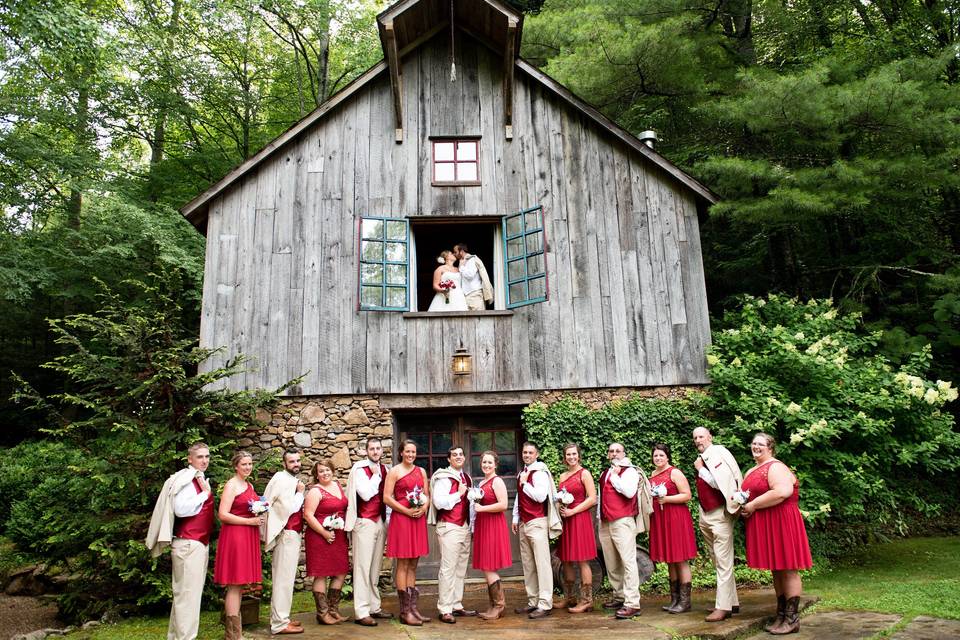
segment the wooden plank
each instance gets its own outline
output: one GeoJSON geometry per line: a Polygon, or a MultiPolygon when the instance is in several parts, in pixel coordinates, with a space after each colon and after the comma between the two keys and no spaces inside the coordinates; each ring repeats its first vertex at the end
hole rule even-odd
{"type": "Polygon", "coordinates": [[[515,66],[514,61],[516,54],[516,41],[518,20],[508,17],[508,22],[504,54],[503,93],[504,117],[503,122],[505,129],[505,137],[510,140],[513,135],[512,119],[513,109],[514,81],[514,72],[515,66]]]}
{"type": "MultiPolygon", "coordinates": [[[[313,173],[305,172],[302,177],[303,209],[302,215],[303,227],[303,252],[300,258],[303,276],[303,295],[301,351],[301,367],[307,376],[303,384],[303,392],[318,393],[322,387],[320,363],[320,351],[327,352],[330,332],[328,327],[326,340],[321,337],[322,318],[328,316],[321,305],[323,286],[323,268],[325,264],[325,251],[322,220],[324,215],[323,182],[326,173],[318,172],[313,173]]],[[[330,134],[332,122],[328,120],[304,144],[304,163],[307,167],[322,161],[327,172],[329,167],[326,162],[324,144],[330,134]]]]}
{"type": "Polygon", "coordinates": [[[468,406],[488,407],[503,406],[524,406],[530,404],[539,396],[539,392],[520,391],[516,392],[479,392],[456,394],[427,394],[423,393],[409,394],[387,394],[381,395],[379,401],[382,408],[393,410],[402,409],[454,408],[468,406]]]}
{"type": "Polygon", "coordinates": [[[606,255],[600,245],[611,240],[603,235],[604,227],[604,190],[610,186],[602,183],[598,138],[589,121],[581,120],[580,136],[584,157],[585,172],[581,176],[582,187],[586,198],[587,209],[586,244],[590,268],[588,291],[593,316],[588,322],[595,365],[595,379],[589,382],[590,386],[607,386],[610,382],[608,363],[615,371],[615,361],[610,304],[610,281],[606,255]]]}
{"type": "MultiPolygon", "coordinates": [[[[343,309],[357,310],[356,271],[359,258],[357,243],[359,219],[369,210],[369,140],[371,129],[369,120],[371,92],[360,93],[347,121],[352,129],[352,134],[348,136],[345,129],[344,144],[354,148],[353,163],[353,187],[352,210],[349,218],[344,215],[341,220],[341,234],[344,239],[352,236],[353,242],[344,245],[341,254],[341,264],[345,271],[343,280],[351,286],[341,286],[342,297],[339,303],[343,309]],[[347,267],[353,273],[346,277],[347,267]]],[[[346,317],[350,319],[350,335],[345,344],[349,346],[351,353],[349,364],[350,390],[356,393],[366,392],[367,386],[367,323],[370,312],[354,311],[346,317]]],[[[345,157],[344,190],[349,181],[349,168],[345,157]]]]}
{"type": "MultiPolygon", "coordinates": [[[[230,352],[234,355],[250,354],[254,347],[252,342],[253,330],[253,310],[257,294],[256,287],[256,263],[255,254],[256,230],[256,181],[248,178],[237,189],[238,208],[236,213],[238,222],[237,280],[233,305],[232,331],[230,352]]],[[[252,388],[247,383],[248,372],[245,372],[234,377],[229,384],[230,388],[236,390],[252,388]]]]}
{"type": "Polygon", "coordinates": [[[493,318],[479,318],[474,321],[475,329],[475,334],[474,338],[475,350],[471,352],[473,359],[473,368],[474,388],[479,391],[487,391],[496,390],[496,376],[497,372],[496,351],[496,343],[497,337],[495,331],[496,322],[493,318]]]}
{"type": "Polygon", "coordinates": [[[642,308],[642,300],[646,292],[641,286],[638,269],[637,240],[635,231],[636,223],[634,218],[635,208],[632,193],[629,158],[624,150],[616,149],[614,157],[615,190],[618,228],[617,232],[621,260],[624,312],[629,370],[627,375],[631,385],[647,380],[650,369],[647,359],[647,355],[642,308]]]}
{"type": "Polygon", "coordinates": [[[667,290],[670,302],[670,322],[672,329],[673,359],[678,383],[688,376],[682,370],[685,362],[689,364],[691,359],[687,322],[684,285],[682,273],[677,214],[677,207],[674,190],[668,182],[660,181],[660,188],[662,211],[662,228],[661,238],[664,248],[664,258],[663,267],[667,281],[667,290]]]}
{"type": "Polygon", "coordinates": [[[697,209],[697,204],[690,194],[683,194],[683,209],[681,222],[685,229],[686,242],[682,246],[687,314],[687,325],[691,342],[691,360],[688,367],[688,383],[693,384],[710,382],[706,371],[706,352],[711,342],[709,315],[705,282],[705,276],[702,259],[697,209]]]}
{"type": "Polygon", "coordinates": [[[644,175],[647,206],[647,225],[645,229],[649,248],[656,316],[658,321],[658,333],[660,353],[660,380],[670,385],[676,377],[672,330],[669,323],[670,313],[670,300],[665,263],[663,239],[663,215],[659,179],[654,171],[644,171],[644,175]]]}
{"type": "Polygon", "coordinates": [[[395,141],[399,143],[403,141],[404,116],[403,111],[403,94],[401,72],[401,63],[397,48],[397,42],[393,22],[391,21],[383,24],[384,44],[384,49],[389,70],[393,101],[395,129],[395,141]]]}
{"type": "MultiPolygon", "coordinates": [[[[350,134],[345,129],[350,118],[349,112],[345,109],[326,122],[322,131],[322,138],[318,140],[318,152],[323,154],[325,169],[320,179],[320,200],[317,213],[319,217],[316,240],[321,246],[320,259],[318,315],[320,347],[317,354],[316,393],[335,393],[349,388],[349,365],[344,367],[344,361],[349,359],[348,333],[350,320],[342,306],[343,297],[341,290],[350,274],[357,271],[342,265],[341,252],[345,242],[355,242],[354,238],[343,238],[341,219],[345,214],[342,206],[348,201],[342,197],[345,187],[350,189],[348,197],[352,200],[352,180],[344,181],[345,172],[352,171],[353,145],[344,144],[344,136],[350,134]]],[[[353,311],[356,301],[348,310],[353,311]]]]}
{"type": "Polygon", "coordinates": [[[661,374],[661,347],[658,317],[659,310],[653,272],[652,252],[647,211],[650,206],[646,196],[647,186],[643,167],[632,159],[629,167],[630,171],[633,230],[636,240],[636,253],[640,290],[640,315],[643,331],[646,368],[642,384],[651,385],[658,384],[663,378],[661,374]]]}
{"type": "MultiPolygon", "coordinates": [[[[200,319],[199,345],[203,348],[212,349],[218,347],[215,343],[216,323],[217,294],[219,257],[220,244],[216,241],[207,241],[205,248],[205,263],[202,290],[202,301],[200,319]]],[[[208,220],[208,238],[218,239],[222,220],[222,214],[223,198],[219,198],[213,203],[208,220]]],[[[200,365],[200,370],[204,372],[212,370],[219,366],[222,357],[215,354],[200,365]]]]}
{"type": "Polygon", "coordinates": [[[256,209],[255,232],[253,255],[255,276],[253,301],[251,307],[250,336],[250,351],[246,354],[251,358],[250,367],[247,373],[246,384],[248,388],[269,388],[266,372],[266,366],[270,358],[270,353],[267,349],[268,339],[267,329],[270,321],[270,294],[273,283],[271,279],[272,249],[272,241],[274,222],[274,209],[256,209]]]}

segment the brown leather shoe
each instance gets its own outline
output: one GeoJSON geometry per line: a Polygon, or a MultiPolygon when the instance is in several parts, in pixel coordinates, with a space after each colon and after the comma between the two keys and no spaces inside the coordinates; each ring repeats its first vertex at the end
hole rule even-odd
{"type": "Polygon", "coordinates": [[[290,620],[289,625],[302,628],[303,626],[302,622],[295,620],[290,620]]]}
{"type": "Polygon", "coordinates": [[[453,614],[447,613],[441,613],[438,617],[441,622],[451,624],[455,624],[456,620],[453,614]]]}
{"type": "Polygon", "coordinates": [[[534,606],[522,606],[514,609],[515,614],[528,614],[532,612],[538,608],[534,606]]]}
{"type": "Polygon", "coordinates": [[[731,611],[719,609],[715,609],[708,615],[703,619],[707,622],[719,622],[728,619],[733,616],[731,611]]]}
{"type": "Polygon", "coordinates": [[[381,610],[370,613],[370,617],[377,619],[392,619],[395,617],[392,613],[381,610]]]}
{"type": "Polygon", "coordinates": [[[528,619],[540,619],[550,615],[552,610],[547,610],[538,608],[534,608],[528,615],[528,619]]]}
{"type": "Polygon", "coordinates": [[[460,609],[456,609],[452,611],[452,615],[458,617],[473,617],[478,615],[478,611],[474,610],[460,609]]]}
{"type": "Polygon", "coordinates": [[[355,619],[353,623],[363,626],[371,627],[378,626],[378,624],[371,616],[366,616],[366,617],[355,619]]]}
{"type": "Polygon", "coordinates": [[[607,601],[602,604],[604,609],[618,610],[624,606],[624,601],[614,598],[607,601]]]}
{"type": "Polygon", "coordinates": [[[615,617],[619,619],[628,619],[632,618],[641,614],[641,610],[639,608],[635,608],[624,606],[616,612],[615,617]]]}
{"type": "Polygon", "coordinates": [[[273,632],[273,635],[290,634],[302,634],[304,631],[302,627],[297,627],[289,623],[288,625],[281,630],[277,632],[273,632]]]}

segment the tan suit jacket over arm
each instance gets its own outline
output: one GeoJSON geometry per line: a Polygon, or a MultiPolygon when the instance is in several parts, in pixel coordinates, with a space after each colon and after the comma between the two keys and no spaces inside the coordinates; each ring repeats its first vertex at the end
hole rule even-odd
{"type": "Polygon", "coordinates": [[[174,506],[174,496],[197,476],[197,472],[193,467],[188,467],[179,471],[166,480],[157,499],[150,522],[145,544],[153,557],[159,556],[172,541],[175,521],[174,506]]]}
{"type": "Polygon", "coordinates": [[[704,451],[700,457],[704,460],[704,465],[716,481],[718,490],[722,493],[726,501],[726,508],[729,513],[734,514],[738,512],[740,506],[733,498],[734,493],[740,489],[743,479],[741,471],[736,460],[725,446],[713,444],[704,451]]]}
{"type": "Polygon", "coordinates": [[[275,474],[268,483],[263,495],[264,499],[269,502],[270,507],[267,514],[265,527],[261,528],[261,535],[266,551],[271,551],[275,544],[279,535],[286,525],[290,517],[294,512],[293,505],[298,479],[284,470],[275,474]]]}

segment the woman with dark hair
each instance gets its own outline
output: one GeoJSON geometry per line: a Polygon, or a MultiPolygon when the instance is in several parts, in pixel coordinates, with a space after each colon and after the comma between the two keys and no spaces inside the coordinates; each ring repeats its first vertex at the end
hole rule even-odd
{"type": "Polygon", "coordinates": [[[304,501],[304,520],[306,524],[305,544],[306,558],[306,575],[314,578],[312,590],[316,608],[316,619],[319,624],[337,624],[347,620],[338,612],[342,587],[349,569],[347,536],[343,529],[343,522],[347,506],[347,497],[343,488],[334,477],[334,464],[329,459],[316,462],[310,471],[314,484],[308,491],[304,501]],[[331,578],[329,588],[327,584],[327,577],[331,578]]]}
{"type": "Polygon", "coordinates": [[[563,526],[559,541],[559,558],[563,564],[563,584],[565,599],[562,605],[571,613],[583,613],[593,609],[592,572],[589,562],[597,557],[594,524],[590,511],[597,502],[596,487],[590,472],[581,465],[579,446],[571,442],[563,446],[563,457],[566,469],[559,477],[558,505],[563,526]],[[579,598],[574,592],[575,570],[579,570],[580,578],[579,598]]]}
{"type": "Polygon", "coordinates": [[[746,472],[742,485],[747,501],[740,509],[740,515],[745,519],[747,564],[750,568],[771,570],[777,599],[777,619],[765,629],[776,636],[799,631],[799,603],[802,587],[799,571],[812,568],[812,559],[804,523],[799,508],[799,482],[791,470],[774,456],[776,443],[773,437],[765,433],[756,433],[750,446],[755,466],[746,472]]]}
{"type": "Polygon", "coordinates": [[[672,465],[669,445],[658,443],[652,449],[652,459],[655,469],[650,478],[651,492],[654,498],[653,511],[650,518],[650,558],[656,562],[665,562],[668,566],[671,589],[671,603],[661,608],[669,613],[676,614],[689,611],[691,607],[691,574],[689,560],[697,556],[697,547],[691,515],[687,503],[693,498],[689,484],[683,473],[672,465]]]}
{"type": "Polygon", "coordinates": [[[505,483],[496,473],[499,456],[493,451],[484,451],[481,456],[481,470],[484,475],[483,480],[475,487],[484,493],[475,504],[475,518],[473,536],[473,568],[484,572],[488,590],[490,609],[478,614],[481,619],[494,620],[502,617],[505,606],[505,600],[498,570],[512,565],[511,546],[505,513],[508,508],[508,496],[505,483]]]}
{"type": "Polygon", "coordinates": [[[387,532],[386,555],[397,560],[396,571],[396,584],[401,607],[400,619],[404,624],[418,626],[431,620],[419,612],[417,604],[419,591],[416,587],[416,570],[420,557],[427,555],[429,551],[426,516],[429,506],[429,488],[426,471],[414,465],[417,454],[417,444],[411,440],[404,440],[401,450],[401,463],[395,466],[388,472],[384,486],[384,502],[393,510],[387,532]]]}
{"type": "Polygon", "coordinates": [[[262,583],[262,571],[259,527],[265,520],[265,512],[255,513],[253,505],[260,500],[254,488],[248,480],[254,466],[252,455],[245,451],[239,451],[232,457],[231,464],[235,473],[224,485],[217,516],[222,524],[215,559],[214,582],[227,587],[224,602],[226,640],[240,640],[242,634],[240,608],[243,586],[262,583]]]}

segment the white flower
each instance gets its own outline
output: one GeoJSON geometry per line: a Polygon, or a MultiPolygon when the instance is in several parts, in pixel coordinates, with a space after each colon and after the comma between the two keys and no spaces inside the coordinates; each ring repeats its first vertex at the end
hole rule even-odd
{"type": "Polygon", "coordinates": [[[720,358],[717,356],[712,354],[708,354],[707,357],[707,362],[709,366],[715,366],[720,362],[720,358]]]}
{"type": "Polygon", "coordinates": [[[912,386],[907,390],[907,394],[917,398],[923,398],[925,394],[924,387],[912,386]]]}
{"type": "Polygon", "coordinates": [[[805,339],[805,334],[802,332],[798,332],[794,335],[794,339],[798,340],[802,340],[805,339]]]}
{"type": "Polygon", "coordinates": [[[786,412],[790,414],[794,415],[798,414],[801,410],[801,406],[794,402],[790,402],[790,403],[786,408],[786,412]]]}
{"type": "Polygon", "coordinates": [[[758,307],[762,307],[766,305],[766,301],[765,300],[761,298],[756,300],[756,304],[758,307]]]}
{"type": "Polygon", "coordinates": [[[662,483],[651,486],[651,496],[655,498],[661,497],[665,497],[667,494],[667,490],[666,485],[662,483]]]}
{"type": "Polygon", "coordinates": [[[826,514],[831,512],[831,505],[828,503],[824,504],[821,504],[819,508],[819,512],[826,514]]]}
{"type": "Polygon", "coordinates": [[[806,431],[800,430],[792,434],[790,438],[790,443],[794,445],[798,444],[803,442],[803,437],[806,431]]]}
{"type": "Polygon", "coordinates": [[[825,319],[830,320],[834,319],[837,315],[837,311],[834,309],[832,309],[822,315],[825,319]]]}
{"type": "Polygon", "coordinates": [[[785,350],[792,352],[796,351],[797,349],[796,345],[792,343],[786,343],[783,345],[785,350]]]}
{"type": "Polygon", "coordinates": [[[806,349],[805,353],[809,355],[814,355],[818,354],[822,346],[822,342],[818,340],[812,344],[806,349]]]}
{"type": "Polygon", "coordinates": [[[567,489],[563,488],[555,493],[555,500],[560,503],[564,505],[570,505],[574,501],[574,497],[567,489]]]}
{"type": "Polygon", "coordinates": [[[777,399],[772,397],[768,397],[767,400],[768,406],[781,406],[781,402],[777,399]]]}
{"type": "Polygon", "coordinates": [[[936,384],[937,388],[941,393],[946,394],[952,387],[952,383],[948,381],[937,380],[936,384]]]}
{"type": "Polygon", "coordinates": [[[476,487],[468,489],[467,494],[467,500],[474,502],[478,502],[484,497],[484,492],[482,488],[476,487]]]}
{"type": "Polygon", "coordinates": [[[950,388],[945,394],[945,401],[951,402],[957,399],[959,394],[957,388],[950,388]]]}
{"type": "Polygon", "coordinates": [[[903,371],[897,373],[894,377],[894,381],[899,384],[906,386],[908,382],[908,375],[903,371]]]}
{"type": "Polygon", "coordinates": [[[731,365],[737,367],[741,366],[741,361],[739,357],[735,357],[733,361],[732,360],[731,365]]]}
{"type": "Polygon", "coordinates": [[[867,415],[862,411],[858,411],[856,415],[856,417],[862,420],[863,420],[867,419],[867,415]]]}
{"type": "Polygon", "coordinates": [[[733,499],[737,504],[743,505],[747,503],[750,497],[750,490],[740,490],[733,493],[733,499]]]}
{"type": "Polygon", "coordinates": [[[936,404],[940,398],[940,394],[935,388],[931,388],[926,390],[923,397],[924,401],[932,405],[936,404]]]}
{"type": "Polygon", "coordinates": [[[802,516],[805,520],[810,519],[811,514],[810,512],[806,510],[800,509],[800,512],[802,516]]]}

